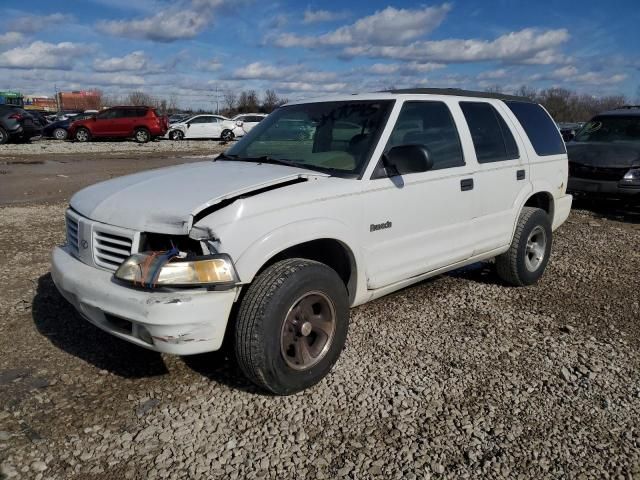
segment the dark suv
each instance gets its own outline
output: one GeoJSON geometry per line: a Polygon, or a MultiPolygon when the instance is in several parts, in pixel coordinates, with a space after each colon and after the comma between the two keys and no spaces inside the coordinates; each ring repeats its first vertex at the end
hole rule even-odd
{"type": "Polygon", "coordinates": [[[577,132],[574,141],[567,143],[569,166],[568,190],[575,193],[594,194],[631,198],[635,201],[640,199],[640,106],[629,106],[598,114],[577,132]]]}
{"type": "Polygon", "coordinates": [[[41,127],[37,121],[28,112],[21,108],[16,106],[4,104],[0,106],[0,144],[4,144],[11,140],[14,141],[27,141],[33,138],[41,135],[42,131],[41,127]]]}
{"type": "Polygon", "coordinates": [[[73,122],[68,129],[69,137],[81,142],[85,142],[97,137],[110,138],[133,138],[140,143],[145,143],[156,137],[161,137],[167,132],[169,124],[166,116],[159,115],[154,108],[137,106],[119,106],[106,109],[90,118],[73,122]]]}

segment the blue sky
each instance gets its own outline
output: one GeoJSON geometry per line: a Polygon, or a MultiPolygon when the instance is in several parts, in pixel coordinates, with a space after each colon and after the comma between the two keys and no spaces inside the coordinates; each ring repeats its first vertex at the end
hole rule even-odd
{"type": "Polygon", "coordinates": [[[621,94],[640,101],[640,11],[637,0],[583,1],[576,3],[565,0],[511,1],[392,2],[384,1],[265,2],[258,0],[71,0],[61,2],[4,0],[0,7],[0,89],[11,88],[26,93],[52,95],[55,85],[59,90],[98,88],[116,97],[138,89],[165,99],[176,98],[181,106],[211,106],[217,92],[272,88],[289,99],[336,93],[377,90],[387,87],[430,86],[482,89],[497,86],[511,92],[522,85],[537,88],[559,86],[594,95],[621,94]]]}

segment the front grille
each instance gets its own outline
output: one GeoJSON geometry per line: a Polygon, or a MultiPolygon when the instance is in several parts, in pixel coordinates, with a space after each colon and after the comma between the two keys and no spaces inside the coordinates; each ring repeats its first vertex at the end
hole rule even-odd
{"type": "Polygon", "coordinates": [[[570,161],[569,166],[569,175],[576,178],[606,181],[621,181],[628,170],[628,168],[611,168],[595,167],[572,163],[570,161]]]}
{"type": "Polygon", "coordinates": [[[131,255],[133,239],[122,235],[118,235],[111,232],[104,231],[99,225],[94,226],[94,240],[93,244],[94,254],[94,260],[97,265],[112,270],[116,270],[123,261],[131,255]]]}
{"type": "Polygon", "coordinates": [[[67,215],[66,218],[66,229],[67,243],[70,249],[77,255],[79,251],[79,244],[78,237],[79,239],[78,230],[78,222],[77,222],[67,215]]]}

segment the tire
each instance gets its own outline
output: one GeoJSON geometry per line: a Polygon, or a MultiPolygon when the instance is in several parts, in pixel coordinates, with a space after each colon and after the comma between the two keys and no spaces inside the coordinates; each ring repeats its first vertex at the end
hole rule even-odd
{"type": "Polygon", "coordinates": [[[180,130],[175,130],[169,133],[169,137],[172,141],[173,140],[179,141],[184,139],[184,133],[180,130]]]}
{"type": "Polygon", "coordinates": [[[221,139],[226,142],[232,141],[235,137],[235,135],[231,130],[227,129],[221,132],[221,139]]]}
{"type": "Polygon", "coordinates": [[[52,133],[53,138],[57,140],[66,140],[68,133],[66,129],[62,128],[56,128],[52,133]]]}
{"type": "Polygon", "coordinates": [[[146,143],[150,141],[151,139],[151,135],[149,131],[145,128],[137,128],[134,132],[134,140],[138,143],[146,143]]]}
{"type": "Polygon", "coordinates": [[[0,128],[0,145],[2,144],[6,144],[9,140],[9,136],[5,130],[1,127],[0,128]]]}
{"type": "Polygon", "coordinates": [[[75,136],[75,140],[79,142],[87,142],[91,140],[91,134],[89,130],[85,128],[80,128],[76,131],[75,136]]]}
{"type": "Polygon", "coordinates": [[[542,275],[549,261],[552,243],[552,232],[550,219],[546,212],[542,209],[530,207],[524,207],[519,217],[514,236],[509,250],[496,258],[497,275],[507,283],[514,286],[525,286],[535,284],[542,275]]]}
{"type": "Polygon", "coordinates": [[[248,379],[261,388],[278,395],[288,395],[311,387],[327,375],[339,357],[345,343],[348,330],[349,314],[348,294],[344,283],[335,271],[322,263],[295,257],[275,263],[262,272],[249,287],[241,303],[236,320],[235,331],[235,350],[238,364],[248,379]]]}

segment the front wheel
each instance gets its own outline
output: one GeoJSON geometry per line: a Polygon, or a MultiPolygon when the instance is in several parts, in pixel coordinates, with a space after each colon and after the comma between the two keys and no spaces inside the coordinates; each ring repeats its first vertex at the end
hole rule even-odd
{"type": "Polygon", "coordinates": [[[172,140],[179,141],[184,139],[184,133],[180,130],[174,130],[169,133],[169,138],[172,140]]]}
{"type": "Polygon", "coordinates": [[[235,328],[235,348],[239,366],[248,378],[258,386],[278,395],[288,395],[305,389],[317,383],[328,374],[340,355],[346,340],[349,319],[347,290],[342,280],[334,270],[319,262],[298,258],[294,258],[275,263],[262,272],[250,286],[240,305],[235,328]]]}
{"type": "Polygon", "coordinates": [[[80,128],[76,131],[75,138],[76,140],[80,142],[87,142],[91,139],[91,135],[88,129],[84,128],[80,128]]]}
{"type": "Polygon", "coordinates": [[[1,127],[0,128],[0,144],[5,144],[8,142],[9,138],[9,137],[6,131],[1,127]]]}
{"type": "Polygon", "coordinates": [[[235,137],[234,133],[230,130],[226,129],[228,130],[224,130],[221,134],[221,139],[226,142],[232,141],[235,137]]]}
{"type": "Polygon", "coordinates": [[[542,209],[530,207],[524,207],[520,215],[512,242],[508,251],[496,258],[497,272],[500,278],[509,284],[516,286],[525,286],[535,284],[542,275],[548,263],[551,251],[552,241],[552,232],[550,219],[546,212],[542,209]]]}

